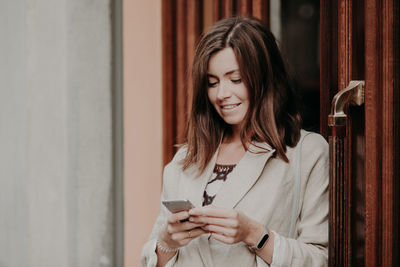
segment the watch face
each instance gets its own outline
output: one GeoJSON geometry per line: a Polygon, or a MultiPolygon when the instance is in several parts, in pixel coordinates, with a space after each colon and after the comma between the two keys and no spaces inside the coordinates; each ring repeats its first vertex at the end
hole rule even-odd
{"type": "Polygon", "coordinates": [[[259,250],[263,248],[267,241],[269,237],[269,235],[267,232],[260,241],[258,245],[257,244],[257,249],[259,250]]]}

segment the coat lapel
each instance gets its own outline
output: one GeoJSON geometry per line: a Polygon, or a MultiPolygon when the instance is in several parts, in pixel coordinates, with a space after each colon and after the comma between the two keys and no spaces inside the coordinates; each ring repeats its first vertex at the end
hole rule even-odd
{"type": "Polygon", "coordinates": [[[273,154],[275,150],[265,143],[255,143],[250,145],[249,149],[230,174],[225,182],[217,194],[212,204],[217,207],[230,208],[234,208],[237,204],[251,188],[258,179],[267,161],[273,154]]]}
{"type": "Polygon", "coordinates": [[[179,188],[179,195],[186,199],[190,200],[195,207],[201,207],[203,202],[203,194],[208,181],[212,174],[216,160],[218,152],[217,150],[204,171],[200,174],[199,174],[196,166],[191,166],[186,170],[182,172],[182,179],[180,179],[179,188]]]}
{"type": "MultiPolygon", "coordinates": [[[[182,172],[182,177],[179,184],[179,195],[186,199],[190,200],[195,207],[201,207],[203,202],[203,194],[208,181],[212,174],[218,153],[218,149],[214,155],[210,162],[207,166],[205,170],[199,175],[196,166],[191,166],[186,170],[182,172]]],[[[205,234],[195,239],[200,255],[205,266],[214,267],[211,254],[210,247],[208,241],[209,234],[205,234]]]]}

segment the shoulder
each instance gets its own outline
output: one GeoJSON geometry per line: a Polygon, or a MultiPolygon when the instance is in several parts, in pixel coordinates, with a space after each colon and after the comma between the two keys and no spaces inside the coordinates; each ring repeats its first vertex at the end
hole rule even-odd
{"type": "Polygon", "coordinates": [[[314,154],[318,154],[318,155],[322,154],[324,155],[329,153],[329,147],[327,142],[324,137],[317,133],[305,131],[306,130],[301,130],[301,135],[303,139],[302,146],[302,152],[304,152],[314,154]]]}
{"type": "Polygon", "coordinates": [[[166,167],[171,166],[175,166],[182,165],[181,163],[186,156],[187,152],[187,145],[185,144],[178,148],[178,150],[175,154],[173,158],[166,166],[166,167]]]}
{"type": "Polygon", "coordinates": [[[301,161],[303,166],[307,168],[307,167],[312,168],[317,165],[328,166],[329,162],[329,146],[327,142],[324,137],[317,133],[309,132],[302,130],[301,132],[301,136],[303,140],[298,143],[297,146],[301,146],[301,161]]]}
{"type": "Polygon", "coordinates": [[[186,155],[186,150],[187,152],[186,146],[181,146],[175,154],[172,160],[164,167],[163,176],[163,197],[166,199],[172,198],[176,198],[176,194],[179,187],[182,171],[182,161],[186,155]]]}
{"type": "Polygon", "coordinates": [[[173,174],[177,172],[182,171],[182,166],[183,168],[182,162],[185,157],[186,157],[187,149],[187,145],[185,144],[181,146],[175,154],[172,160],[165,166],[164,171],[164,177],[169,176],[168,174],[173,174]]]}

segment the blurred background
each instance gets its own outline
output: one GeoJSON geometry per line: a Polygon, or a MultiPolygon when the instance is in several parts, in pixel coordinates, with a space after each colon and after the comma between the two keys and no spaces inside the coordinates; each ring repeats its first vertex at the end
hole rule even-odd
{"type": "Polygon", "coordinates": [[[173,157],[175,144],[184,142],[184,132],[189,106],[190,90],[188,73],[194,47],[200,35],[219,19],[234,15],[251,15],[262,19],[275,35],[291,70],[293,81],[304,99],[304,127],[319,132],[319,0],[313,0],[198,0],[16,0],[12,1],[0,0],[0,210],[0,267],[139,266],[140,251],[149,234],[158,210],[163,166],[173,157]]]}

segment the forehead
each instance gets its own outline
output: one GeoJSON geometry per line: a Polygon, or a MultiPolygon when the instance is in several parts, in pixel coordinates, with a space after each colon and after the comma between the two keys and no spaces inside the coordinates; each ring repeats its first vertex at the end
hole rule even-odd
{"type": "Polygon", "coordinates": [[[208,74],[214,75],[217,76],[222,76],[226,74],[236,70],[239,71],[239,66],[234,52],[232,48],[228,47],[223,49],[212,55],[208,63],[208,74]]]}

